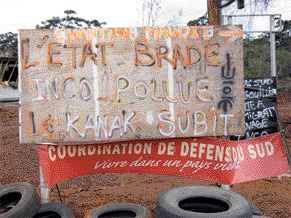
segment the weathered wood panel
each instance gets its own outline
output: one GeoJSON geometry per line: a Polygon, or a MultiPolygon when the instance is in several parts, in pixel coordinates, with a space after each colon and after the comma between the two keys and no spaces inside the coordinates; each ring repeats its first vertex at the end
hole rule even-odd
{"type": "Polygon", "coordinates": [[[20,121],[21,143],[67,142],[127,140],[141,138],[186,137],[244,134],[244,104],[242,31],[236,26],[201,26],[195,27],[127,28],[73,30],[69,29],[51,30],[20,30],[20,82],[21,96],[20,121]]]}

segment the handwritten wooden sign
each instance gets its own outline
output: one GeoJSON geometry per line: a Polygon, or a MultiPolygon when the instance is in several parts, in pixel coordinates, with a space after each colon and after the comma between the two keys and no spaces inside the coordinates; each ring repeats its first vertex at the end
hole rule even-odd
{"type": "Polygon", "coordinates": [[[234,135],[245,133],[244,118],[244,91],[242,32],[238,26],[200,26],[196,27],[125,28],[91,29],[24,30],[20,30],[20,81],[21,97],[20,120],[21,143],[28,143],[100,141],[114,141],[136,139],[178,137],[234,135]]]}

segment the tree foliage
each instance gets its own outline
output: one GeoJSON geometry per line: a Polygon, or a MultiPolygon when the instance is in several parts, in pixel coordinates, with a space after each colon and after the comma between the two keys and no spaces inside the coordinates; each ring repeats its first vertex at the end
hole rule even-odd
{"type": "Polygon", "coordinates": [[[208,19],[205,14],[204,16],[202,16],[198,18],[188,22],[187,25],[190,26],[195,26],[208,25],[208,19]]]}
{"type": "Polygon", "coordinates": [[[63,17],[59,17],[53,16],[52,18],[45,21],[42,21],[40,25],[36,25],[37,30],[38,29],[48,29],[67,28],[92,28],[101,27],[107,23],[105,22],[101,22],[101,23],[97,20],[96,19],[92,20],[87,20],[83,18],[78,17],[76,12],[73,10],[67,10],[65,11],[64,12],[65,16],[63,17]]]}
{"type": "Polygon", "coordinates": [[[18,41],[17,39],[17,35],[16,33],[8,32],[9,33],[0,34],[0,57],[3,56],[13,57],[17,56],[17,45],[18,41]]]}
{"type": "Polygon", "coordinates": [[[244,43],[244,65],[245,77],[247,78],[266,77],[270,76],[270,51],[269,42],[267,38],[260,38],[256,39],[245,39],[243,45],[244,43]]]}
{"type": "Polygon", "coordinates": [[[276,36],[276,45],[279,49],[282,48],[286,48],[290,53],[291,51],[291,20],[286,20],[284,21],[283,22],[283,28],[282,32],[277,33],[276,36]]]}
{"type": "MultiPolygon", "coordinates": [[[[255,39],[248,39],[244,40],[244,53],[245,55],[244,60],[246,76],[265,76],[270,75],[270,44],[269,40],[270,34],[266,33],[255,39]]],[[[279,79],[282,78],[291,77],[291,71],[290,73],[291,65],[291,34],[290,36],[291,30],[291,20],[283,21],[283,30],[276,34],[276,58],[277,76],[279,79]]]]}
{"type": "MultiPolygon", "coordinates": [[[[96,19],[92,20],[88,20],[78,17],[76,12],[72,10],[68,10],[64,11],[65,16],[63,17],[52,17],[52,18],[45,21],[41,22],[41,24],[36,26],[37,29],[46,29],[67,28],[94,28],[101,27],[107,23],[105,22],[101,22],[101,23],[97,20],[96,19]]],[[[18,52],[17,47],[18,44],[17,33],[7,32],[9,33],[0,34],[0,58],[1,56],[12,57],[16,57],[18,52]]]]}

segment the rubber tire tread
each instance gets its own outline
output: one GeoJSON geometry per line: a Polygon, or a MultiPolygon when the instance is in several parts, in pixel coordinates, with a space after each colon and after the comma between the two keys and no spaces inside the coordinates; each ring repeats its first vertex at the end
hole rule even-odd
{"type": "Polygon", "coordinates": [[[252,214],[253,215],[258,215],[262,216],[263,214],[261,211],[254,203],[250,202],[249,202],[252,214]]]}
{"type": "Polygon", "coordinates": [[[46,212],[55,212],[61,216],[63,218],[74,218],[74,216],[72,212],[67,205],[64,204],[59,202],[50,202],[42,204],[41,205],[39,209],[35,215],[32,217],[35,217],[40,214],[46,212]]]}
{"type": "Polygon", "coordinates": [[[159,218],[171,217],[172,218],[194,218],[192,217],[202,218],[206,217],[211,218],[221,218],[219,217],[228,218],[251,218],[252,216],[250,206],[247,200],[237,193],[222,189],[217,187],[203,186],[182,186],[170,190],[164,193],[159,197],[156,208],[156,217],[159,218]],[[202,198],[200,197],[214,199],[222,201],[228,204],[229,208],[228,210],[222,212],[212,213],[206,213],[194,212],[187,210],[185,210],[179,207],[179,202],[189,198],[202,198]]]}
{"type": "Polygon", "coordinates": [[[111,204],[96,208],[90,211],[89,217],[92,218],[97,218],[101,215],[106,213],[111,212],[122,210],[130,211],[136,213],[136,217],[141,218],[148,218],[152,217],[151,212],[145,207],[139,204],[128,203],[124,203],[122,204],[111,204]]]}
{"type": "Polygon", "coordinates": [[[0,200],[1,202],[1,197],[10,193],[16,192],[21,194],[21,197],[19,201],[14,208],[13,208],[6,212],[2,214],[0,214],[0,218],[15,218],[24,217],[28,218],[33,216],[38,210],[40,206],[40,199],[33,185],[29,183],[23,182],[16,182],[18,183],[13,183],[5,185],[0,187],[0,200]]]}

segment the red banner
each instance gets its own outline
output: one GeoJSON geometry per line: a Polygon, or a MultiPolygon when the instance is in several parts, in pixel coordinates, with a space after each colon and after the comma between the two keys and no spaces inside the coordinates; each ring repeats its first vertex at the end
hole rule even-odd
{"type": "Polygon", "coordinates": [[[40,158],[40,162],[46,184],[50,186],[71,178],[94,173],[140,173],[177,176],[228,184],[240,183],[278,175],[288,172],[289,168],[285,150],[280,133],[277,133],[269,135],[246,140],[235,141],[207,138],[188,138],[152,140],[140,140],[102,144],[62,145],[39,145],[38,148],[40,158]]]}

